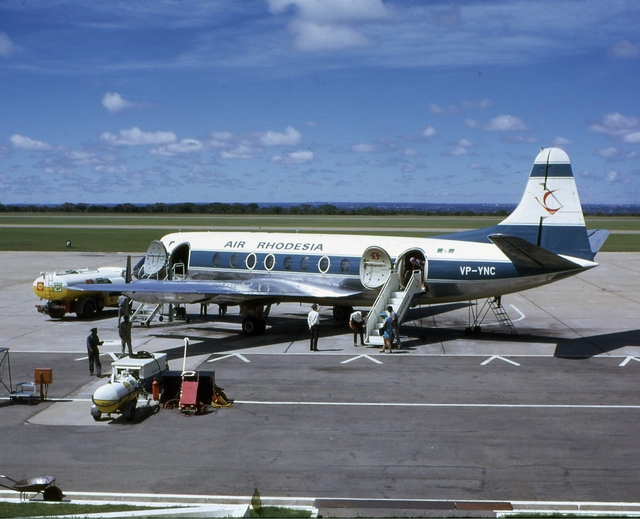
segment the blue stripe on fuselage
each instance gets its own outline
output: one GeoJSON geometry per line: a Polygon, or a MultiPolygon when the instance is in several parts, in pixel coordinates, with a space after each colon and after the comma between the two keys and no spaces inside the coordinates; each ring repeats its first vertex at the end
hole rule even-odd
{"type": "Polygon", "coordinates": [[[489,236],[493,234],[502,234],[519,237],[554,253],[567,255],[592,261],[595,255],[591,250],[585,226],[548,226],[528,225],[509,225],[505,224],[487,228],[443,235],[438,235],[437,238],[482,243],[490,243],[489,236]]]}

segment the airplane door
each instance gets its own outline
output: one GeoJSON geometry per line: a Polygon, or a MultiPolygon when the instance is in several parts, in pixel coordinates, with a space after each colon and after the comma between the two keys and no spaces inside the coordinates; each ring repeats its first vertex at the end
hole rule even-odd
{"type": "Polygon", "coordinates": [[[389,255],[385,250],[379,247],[373,246],[366,249],[362,256],[360,266],[360,278],[364,287],[372,289],[381,287],[389,278],[391,269],[393,264],[389,255]]]}
{"type": "Polygon", "coordinates": [[[167,260],[167,252],[164,244],[160,241],[154,239],[149,246],[146,255],[145,254],[144,271],[145,277],[156,275],[166,266],[167,260]]]}

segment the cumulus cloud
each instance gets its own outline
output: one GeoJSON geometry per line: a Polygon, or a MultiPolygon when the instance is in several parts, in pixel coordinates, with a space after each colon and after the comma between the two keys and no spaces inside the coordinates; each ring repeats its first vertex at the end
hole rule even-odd
{"type": "Polygon", "coordinates": [[[253,147],[248,143],[241,143],[233,148],[222,150],[220,156],[224,159],[250,159],[254,157],[255,151],[253,147]]]}
{"type": "Polygon", "coordinates": [[[423,130],[422,135],[427,138],[434,137],[437,133],[434,127],[430,126],[428,126],[423,130]]]}
{"type": "Polygon", "coordinates": [[[293,127],[290,126],[286,128],[284,133],[271,131],[260,134],[259,139],[260,143],[265,146],[284,145],[291,146],[300,144],[302,140],[302,135],[293,127]]]}
{"type": "Polygon", "coordinates": [[[474,148],[474,144],[470,141],[465,139],[458,140],[453,149],[449,151],[444,153],[444,155],[455,156],[462,156],[470,154],[470,148],[474,148]]]}
{"type": "Polygon", "coordinates": [[[510,115],[500,115],[490,120],[485,127],[486,130],[493,131],[519,131],[527,129],[526,125],[518,118],[510,115]]]}
{"type": "Polygon", "coordinates": [[[611,158],[616,156],[620,153],[619,152],[616,148],[612,147],[608,147],[610,148],[599,148],[596,152],[598,155],[604,158],[611,158]]]}
{"type": "Polygon", "coordinates": [[[569,145],[575,143],[571,140],[560,136],[558,136],[554,139],[553,144],[555,146],[564,146],[569,145]]]}
{"type": "Polygon", "coordinates": [[[627,40],[620,40],[610,47],[609,51],[609,55],[616,58],[623,59],[630,59],[638,57],[640,54],[640,50],[637,45],[633,44],[627,40]]]}
{"type": "Polygon", "coordinates": [[[48,151],[53,149],[53,146],[47,143],[31,139],[31,138],[17,134],[13,134],[10,138],[11,145],[15,148],[33,151],[48,151]]]}
{"type": "Polygon", "coordinates": [[[359,143],[352,145],[352,149],[354,152],[361,153],[371,153],[376,151],[376,147],[374,145],[363,143],[359,143]]]}
{"type": "Polygon", "coordinates": [[[353,0],[349,1],[339,0],[268,0],[269,9],[273,14],[287,13],[292,6],[294,15],[289,25],[290,30],[295,34],[295,45],[299,50],[306,51],[333,50],[365,46],[370,43],[369,39],[362,31],[361,25],[369,22],[383,19],[389,16],[389,12],[381,0],[353,0]]]}
{"type": "Polygon", "coordinates": [[[202,142],[196,139],[184,139],[178,142],[172,143],[149,151],[153,154],[164,156],[174,156],[189,153],[199,152],[203,150],[204,146],[202,142]]]}
{"type": "Polygon", "coordinates": [[[281,164],[292,166],[306,164],[311,162],[314,160],[315,156],[313,152],[309,150],[304,150],[300,151],[292,152],[284,156],[274,156],[270,159],[272,163],[281,164]]]}
{"type": "Polygon", "coordinates": [[[146,132],[141,131],[138,127],[134,127],[128,130],[120,130],[117,135],[107,132],[101,133],[100,139],[111,145],[120,146],[160,145],[173,143],[177,141],[176,135],[172,132],[168,131],[146,132]]]}
{"type": "Polygon", "coordinates": [[[620,138],[625,142],[631,144],[636,144],[640,143],[640,118],[625,116],[616,112],[603,115],[600,122],[592,124],[588,127],[589,131],[615,136],[620,138]]]}
{"type": "Polygon", "coordinates": [[[18,48],[11,40],[7,34],[3,32],[0,32],[0,56],[4,57],[8,57],[12,55],[18,48]]]}
{"type": "Polygon", "coordinates": [[[125,100],[119,93],[111,92],[107,92],[102,99],[101,103],[105,109],[111,113],[118,112],[131,107],[135,106],[135,103],[125,100]]]}

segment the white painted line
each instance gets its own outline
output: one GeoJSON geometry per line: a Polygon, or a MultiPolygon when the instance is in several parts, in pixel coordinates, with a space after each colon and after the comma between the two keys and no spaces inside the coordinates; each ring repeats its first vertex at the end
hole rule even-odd
{"type": "Polygon", "coordinates": [[[341,362],[341,364],[345,364],[361,358],[365,358],[375,363],[379,364],[383,364],[382,362],[368,355],[364,354],[357,356],[346,360],[341,362]]]}
{"type": "Polygon", "coordinates": [[[640,405],[622,405],[558,404],[488,404],[422,403],[409,403],[395,402],[391,403],[375,402],[321,402],[283,401],[279,402],[273,401],[253,401],[233,400],[234,405],[238,404],[253,405],[270,405],[287,406],[291,405],[300,406],[334,406],[357,407],[408,407],[439,408],[496,408],[519,409],[593,409],[616,410],[621,409],[640,410],[640,405]]]}
{"type": "Polygon", "coordinates": [[[639,359],[635,357],[629,356],[625,358],[625,360],[618,366],[623,367],[625,366],[632,360],[639,362],[640,362],[640,359],[639,359]]]}
{"type": "Polygon", "coordinates": [[[489,364],[492,360],[498,359],[516,366],[520,366],[520,364],[510,360],[498,355],[496,355],[492,356],[480,364],[483,366],[489,364]]]}
{"type": "Polygon", "coordinates": [[[512,322],[517,322],[522,320],[525,318],[525,314],[518,309],[517,307],[512,304],[509,305],[520,315],[520,317],[514,320],[512,318],[512,322]]]}
{"type": "Polygon", "coordinates": [[[246,363],[250,363],[250,362],[247,358],[240,354],[236,353],[232,354],[226,355],[223,356],[208,360],[206,362],[210,363],[225,359],[232,357],[236,357],[240,359],[246,363]]]}

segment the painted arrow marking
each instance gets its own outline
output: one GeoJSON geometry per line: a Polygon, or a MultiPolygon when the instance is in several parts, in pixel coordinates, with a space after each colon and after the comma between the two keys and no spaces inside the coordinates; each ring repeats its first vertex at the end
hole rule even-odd
{"type": "Polygon", "coordinates": [[[640,359],[639,359],[635,357],[629,356],[630,357],[626,357],[624,361],[618,366],[623,367],[625,366],[632,360],[639,362],[640,362],[640,359]]]}
{"type": "Polygon", "coordinates": [[[345,364],[361,358],[365,358],[375,363],[379,364],[383,364],[382,362],[368,355],[364,354],[346,360],[341,362],[341,364],[345,364]]]}
{"type": "Polygon", "coordinates": [[[510,360],[498,355],[493,356],[481,363],[482,366],[486,365],[492,361],[496,359],[498,359],[516,366],[520,366],[520,364],[510,360]]]}
{"type": "Polygon", "coordinates": [[[250,362],[247,358],[240,354],[236,353],[233,354],[225,355],[224,356],[208,360],[207,362],[210,363],[232,357],[236,357],[240,359],[246,363],[250,363],[250,362]]]}

